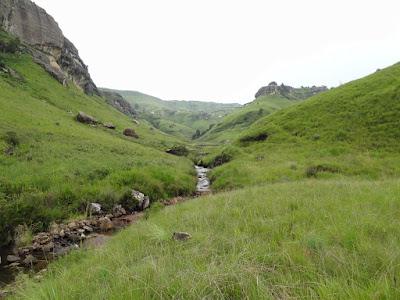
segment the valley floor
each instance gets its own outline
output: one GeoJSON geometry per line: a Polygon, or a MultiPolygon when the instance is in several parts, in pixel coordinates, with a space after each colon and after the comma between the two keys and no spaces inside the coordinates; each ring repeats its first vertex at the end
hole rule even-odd
{"type": "Polygon", "coordinates": [[[150,212],[148,218],[116,235],[104,248],[92,250],[80,250],[52,264],[42,283],[22,277],[24,283],[14,299],[158,299],[167,298],[190,299],[305,299],[398,299],[400,295],[399,277],[400,273],[400,203],[397,198],[400,193],[400,181],[396,179],[375,181],[339,180],[320,180],[311,179],[297,182],[272,184],[206,196],[172,207],[150,212]],[[185,242],[174,241],[171,237],[175,231],[187,231],[193,238],[185,242]]]}

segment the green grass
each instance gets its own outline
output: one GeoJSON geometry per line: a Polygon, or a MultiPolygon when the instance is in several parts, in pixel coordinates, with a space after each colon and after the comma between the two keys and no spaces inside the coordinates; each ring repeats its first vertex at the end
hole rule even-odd
{"type": "Polygon", "coordinates": [[[18,79],[6,74],[0,74],[0,209],[0,244],[6,240],[10,227],[25,223],[35,230],[42,230],[53,220],[59,220],[83,210],[87,202],[97,201],[109,206],[122,199],[129,188],[135,188],[149,195],[153,200],[162,199],[181,194],[191,194],[195,186],[195,179],[191,161],[166,154],[165,150],[180,142],[180,140],[160,132],[144,122],[139,125],[107,104],[102,98],[86,96],[72,84],[65,88],[52,78],[27,55],[1,54],[1,59],[6,66],[18,72],[23,79],[18,79]],[[74,118],[79,111],[83,111],[103,122],[113,122],[117,128],[114,132],[100,126],[94,127],[78,123],[74,118]],[[122,130],[129,127],[134,128],[140,139],[133,139],[122,136],[122,130]],[[13,155],[6,154],[11,148],[13,155]]]}
{"type": "Polygon", "coordinates": [[[276,111],[290,106],[299,102],[300,101],[289,100],[283,97],[277,96],[264,96],[260,97],[227,115],[222,121],[218,123],[209,131],[201,137],[200,141],[203,142],[223,144],[229,144],[237,138],[238,133],[247,128],[258,120],[276,111]]]}
{"type": "Polygon", "coordinates": [[[233,159],[228,163],[215,169],[212,174],[213,186],[216,190],[229,189],[270,182],[282,182],[302,179],[308,177],[313,168],[321,170],[312,176],[320,178],[337,178],[348,176],[371,179],[399,177],[400,173],[400,65],[397,64],[367,77],[350,83],[309,99],[260,119],[247,128],[240,131],[221,133],[222,138],[228,138],[233,142],[224,149],[215,147],[201,158],[206,163],[212,163],[214,157],[223,151],[233,153],[233,159]],[[251,140],[262,134],[267,134],[267,140],[260,142],[243,142],[247,140],[251,140]]]}
{"type": "Polygon", "coordinates": [[[399,277],[400,273],[400,203],[398,197],[400,193],[400,184],[398,179],[378,182],[346,180],[324,181],[311,180],[249,188],[201,198],[151,214],[149,218],[125,230],[113,238],[104,248],[93,250],[83,250],[72,254],[51,265],[49,272],[41,283],[24,278],[24,288],[16,294],[15,299],[262,299],[398,299],[400,295],[399,277]],[[176,242],[171,239],[173,231],[187,231],[194,237],[187,242],[176,242]]]}
{"type": "Polygon", "coordinates": [[[138,111],[140,116],[150,122],[153,126],[166,133],[188,140],[190,140],[198,129],[202,134],[209,129],[211,125],[215,125],[223,119],[223,117],[241,106],[238,104],[226,104],[210,102],[192,101],[165,101],[155,97],[133,91],[115,91],[123,96],[138,111]]]}

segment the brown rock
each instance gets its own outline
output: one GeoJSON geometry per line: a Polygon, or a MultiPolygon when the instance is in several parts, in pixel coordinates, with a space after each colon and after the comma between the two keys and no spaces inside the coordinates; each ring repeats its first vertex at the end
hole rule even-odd
{"type": "Polygon", "coordinates": [[[79,112],[76,118],[77,121],[86,124],[90,124],[94,125],[98,124],[98,121],[93,117],[84,113],[85,112],[79,112]]]}
{"type": "Polygon", "coordinates": [[[99,219],[99,226],[101,230],[106,231],[112,230],[114,227],[114,226],[111,220],[107,217],[104,217],[99,219]]]}
{"type": "Polygon", "coordinates": [[[31,266],[37,262],[37,259],[32,255],[27,255],[25,259],[23,260],[23,264],[27,266],[31,266]]]}
{"type": "Polygon", "coordinates": [[[116,126],[114,124],[110,123],[106,123],[104,124],[103,125],[103,126],[109,129],[115,130],[116,128],[116,126]]]}
{"type": "Polygon", "coordinates": [[[8,263],[12,263],[10,264],[18,262],[22,259],[20,257],[13,255],[8,255],[6,259],[8,263]]]}
{"type": "Polygon", "coordinates": [[[124,130],[123,133],[126,136],[135,138],[139,138],[139,137],[134,129],[130,128],[128,128],[124,130]]]}
{"type": "Polygon", "coordinates": [[[174,240],[181,241],[185,241],[191,239],[192,237],[189,233],[183,232],[174,232],[173,237],[174,240]]]}

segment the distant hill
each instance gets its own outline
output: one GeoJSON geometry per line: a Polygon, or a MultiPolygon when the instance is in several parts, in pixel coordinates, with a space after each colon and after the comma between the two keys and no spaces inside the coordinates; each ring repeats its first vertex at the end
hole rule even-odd
{"type": "Polygon", "coordinates": [[[117,90],[116,92],[124,97],[131,105],[141,118],[145,119],[158,129],[166,133],[174,135],[182,138],[189,139],[198,137],[214,125],[219,122],[227,115],[241,106],[240,104],[228,104],[211,102],[193,101],[176,101],[178,100],[167,101],[135,91],[121,91],[117,90]]]}

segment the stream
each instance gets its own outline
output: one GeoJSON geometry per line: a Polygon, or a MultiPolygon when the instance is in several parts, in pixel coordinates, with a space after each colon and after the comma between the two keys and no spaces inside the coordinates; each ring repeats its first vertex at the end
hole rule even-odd
{"type": "MultiPolygon", "coordinates": [[[[121,229],[134,223],[144,214],[140,213],[135,213],[117,217],[112,219],[113,226],[113,230],[107,231],[94,232],[88,235],[85,240],[78,244],[72,244],[66,247],[53,250],[53,253],[48,253],[42,256],[38,255],[38,261],[30,267],[25,267],[19,266],[13,269],[7,262],[7,256],[15,254],[14,247],[12,246],[0,248],[0,300],[4,296],[2,293],[2,289],[6,288],[14,282],[15,282],[16,276],[21,272],[34,274],[46,269],[49,262],[61,255],[65,254],[69,251],[68,247],[73,247],[77,248],[81,247],[85,248],[96,247],[94,248],[100,247],[110,239],[112,235],[113,235],[121,229]]],[[[211,193],[209,178],[207,176],[210,169],[200,166],[195,166],[197,176],[196,195],[199,196],[211,193]]]]}
{"type": "Polygon", "coordinates": [[[211,171],[207,168],[200,166],[195,166],[196,171],[198,180],[196,188],[196,192],[198,195],[207,194],[211,192],[210,185],[210,181],[208,177],[207,176],[209,171],[211,171]]]}

